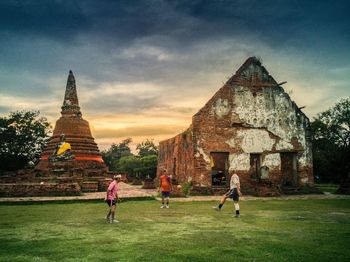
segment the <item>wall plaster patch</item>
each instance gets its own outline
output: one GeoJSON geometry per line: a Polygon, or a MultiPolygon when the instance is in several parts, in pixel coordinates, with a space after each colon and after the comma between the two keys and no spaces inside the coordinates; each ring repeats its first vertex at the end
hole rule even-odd
{"type": "Polygon", "coordinates": [[[250,168],[250,155],[248,154],[243,153],[241,154],[230,154],[229,156],[229,160],[230,164],[229,169],[230,171],[239,170],[244,170],[248,171],[250,168]]]}
{"type": "Polygon", "coordinates": [[[242,143],[241,147],[245,153],[262,153],[263,151],[267,151],[271,150],[275,142],[275,140],[271,138],[270,138],[269,134],[266,130],[254,129],[251,129],[247,130],[239,130],[237,133],[237,137],[241,137],[242,139],[242,143]]]}

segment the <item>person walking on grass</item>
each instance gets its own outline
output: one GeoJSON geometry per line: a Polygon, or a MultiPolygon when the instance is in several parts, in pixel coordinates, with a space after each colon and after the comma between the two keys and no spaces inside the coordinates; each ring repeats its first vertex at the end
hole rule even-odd
{"type": "Polygon", "coordinates": [[[240,216],[239,197],[242,196],[240,189],[240,183],[238,175],[234,172],[232,176],[231,175],[230,185],[230,189],[229,191],[225,193],[218,206],[217,207],[213,207],[215,210],[220,211],[225,202],[227,198],[232,198],[234,202],[235,212],[235,217],[237,218],[241,217],[240,216]]]}
{"type": "Polygon", "coordinates": [[[121,175],[116,175],[115,174],[114,179],[109,185],[106,194],[105,202],[107,203],[110,208],[106,218],[110,223],[114,223],[119,222],[119,221],[115,219],[116,203],[117,200],[120,200],[117,192],[119,190],[119,186],[118,185],[121,180],[121,175]]]}
{"type": "Polygon", "coordinates": [[[170,193],[172,190],[171,178],[167,175],[167,171],[165,168],[163,171],[163,175],[160,176],[159,191],[161,192],[162,202],[161,208],[169,208],[169,201],[170,193]],[[164,205],[164,200],[166,200],[166,205],[164,205]]]}

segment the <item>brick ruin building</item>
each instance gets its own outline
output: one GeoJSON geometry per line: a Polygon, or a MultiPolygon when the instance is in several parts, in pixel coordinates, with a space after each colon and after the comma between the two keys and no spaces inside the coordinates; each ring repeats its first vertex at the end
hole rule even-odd
{"type": "Polygon", "coordinates": [[[251,56],[240,68],[192,118],[192,123],[187,130],[170,139],[160,142],[158,162],[158,177],[163,169],[167,169],[175,183],[182,184],[192,181],[192,190],[199,193],[221,193],[226,190],[229,184],[230,177],[235,169],[241,180],[242,192],[263,196],[279,195],[284,190],[294,190],[313,185],[313,173],[311,143],[311,136],[309,126],[309,119],[291,99],[281,86],[272,77],[257,58],[251,56]]]}
{"type": "Polygon", "coordinates": [[[0,179],[0,195],[76,195],[82,192],[103,191],[111,180],[107,175],[108,169],[103,160],[100,152],[91,133],[88,121],[84,120],[79,106],[75,79],[72,72],[70,70],[67,82],[63,104],[61,108],[61,116],[57,121],[52,136],[42,154],[39,162],[34,170],[27,170],[19,171],[16,175],[2,176],[0,179]],[[75,159],[58,161],[50,161],[49,158],[54,151],[57,144],[59,143],[61,134],[64,134],[67,142],[71,145],[71,152],[75,157],[75,159]]]}

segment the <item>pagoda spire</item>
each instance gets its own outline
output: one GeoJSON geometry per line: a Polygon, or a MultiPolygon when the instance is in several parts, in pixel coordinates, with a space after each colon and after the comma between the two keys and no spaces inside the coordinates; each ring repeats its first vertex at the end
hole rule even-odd
{"type": "Polygon", "coordinates": [[[62,110],[61,112],[62,116],[76,116],[80,118],[81,116],[77,93],[76,86],[75,78],[72,71],[70,70],[69,72],[65,93],[63,104],[61,108],[62,110]]]}

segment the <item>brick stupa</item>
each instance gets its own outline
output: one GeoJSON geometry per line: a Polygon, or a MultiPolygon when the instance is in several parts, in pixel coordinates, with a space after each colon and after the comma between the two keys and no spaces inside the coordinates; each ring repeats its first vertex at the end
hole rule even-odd
{"type": "Polygon", "coordinates": [[[41,160],[38,166],[38,169],[47,167],[49,163],[48,159],[61,139],[59,135],[64,134],[67,142],[71,144],[72,152],[75,156],[78,166],[85,168],[90,168],[98,165],[100,168],[105,169],[106,167],[104,163],[100,152],[91,133],[88,121],[83,119],[78,100],[75,78],[72,72],[70,70],[67,82],[63,104],[61,108],[61,117],[56,122],[53,134],[41,156],[41,160]]]}

